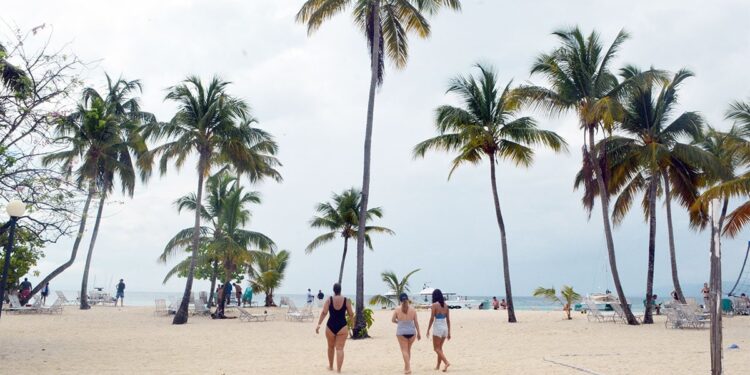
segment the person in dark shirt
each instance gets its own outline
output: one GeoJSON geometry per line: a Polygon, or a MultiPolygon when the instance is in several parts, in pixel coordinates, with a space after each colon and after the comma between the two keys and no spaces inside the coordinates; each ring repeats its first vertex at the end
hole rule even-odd
{"type": "Polygon", "coordinates": [[[116,308],[119,299],[121,307],[125,306],[124,305],[124,296],[125,284],[122,278],[120,280],[116,287],[115,306],[116,308]]]}

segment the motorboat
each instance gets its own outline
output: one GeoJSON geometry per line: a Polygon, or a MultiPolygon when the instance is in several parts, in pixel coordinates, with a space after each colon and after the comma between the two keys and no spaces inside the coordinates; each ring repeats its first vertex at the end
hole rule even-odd
{"type": "MultiPolygon", "coordinates": [[[[611,304],[615,303],[620,305],[619,299],[609,291],[604,292],[606,293],[594,293],[588,294],[584,300],[589,301],[596,304],[597,309],[601,311],[613,311],[611,304]]],[[[586,302],[577,303],[574,307],[574,311],[587,311],[588,307],[586,302]]]]}

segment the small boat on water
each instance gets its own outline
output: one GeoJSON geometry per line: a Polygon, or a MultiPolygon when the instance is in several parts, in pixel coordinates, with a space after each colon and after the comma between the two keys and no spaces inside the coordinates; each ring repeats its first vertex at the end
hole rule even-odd
{"type": "MultiPolygon", "coordinates": [[[[460,296],[455,293],[443,292],[446,304],[451,309],[457,309],[468,308],[466,309],[478,308],[483,301],[469,299],[465,296],[460,296]]],[[[430,287],[426,283],[419,293],[419,299],[416,304],[421,307],[427,307],[432,304],[431,296],[435,289],[430,287]]]]}
{"type": "Polygon", "coordinates": [[[103,288],[99,287],[95,287],[93,290],[89,291],[88,296],[88,303],[92,305],[101,304],[109,304],[113,303],[114,299],[111,294],[103,291],[103,288]]]}

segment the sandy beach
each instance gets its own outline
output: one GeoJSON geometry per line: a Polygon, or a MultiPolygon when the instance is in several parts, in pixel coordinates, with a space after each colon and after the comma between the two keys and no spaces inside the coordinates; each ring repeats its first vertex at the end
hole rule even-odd
{"type": "MultiPolygon", "coordinates": [[[[245,322],[192,317],[187,325],[173,326],[170,318],[153,316],[153,309],[144,307],[95,307],[88,312],[67,306],[62,315],[3,315],[0,321],[0,368],[4,374],[267,374],[327,374],[324,336],[314,334],[315,323],[288,322],[283,319],[283,310],[276,310],[277,319],[269,322],[245,322]]],[[[519,324],[504,323],[504,312],[463,310],[453,312],[453,339],[445,345],[446,354],[452,362],[451,373],[472,374],[488,373],[499,374],[584,374],[583,370],[596,374],[669,374],[673,373],[696,374],[709,372],[708,330],[674,330],[665,328],[662,316],[651,326],[629,327],[621,324],[588,323],[583,315],[576,314],[573,321],[563,321],[561,312],[518,312],[519,324]]],[[[369,340],[347,342],[344,374],[402,374],[402,363],[394,335],[395,329],[390,322],[390,311],[377,311],[369,340]]],[[[725,351],[726,374],[750,373],[747,353],[750,348],[750,317],[725,318],[724,347],[736,343],[741,349],[725,351]]],[[[424,338],[414,346],[412,367],[415,374],[434,373],[434,354],[431,349],[431,341],[424,338]]],[[[424,333],[429,316],[427,312],[420,312],[420,323],[424,333]]]]}

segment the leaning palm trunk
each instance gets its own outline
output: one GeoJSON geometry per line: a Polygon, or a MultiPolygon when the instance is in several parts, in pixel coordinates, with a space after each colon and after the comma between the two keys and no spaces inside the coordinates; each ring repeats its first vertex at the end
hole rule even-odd
{"type": "Polygon", "coordinates": [[[712,209],[711,220],[710,269],[710,297],[709,301],[710,315],[710,341],[711,363],[711,375],[722,375],[722,325],[721,302],[722,291],[721,280],[721,244],[720,239],[724,221],[728,205],[728,199],[725,198],[719,215],[718,200],[715,200],[710,203],[712,209]],[[716,216],[720,217],[716,221],[716,216]]]}
{"type": "MultiPolygon", "coordinates": [[[[90,204],[95,193],[95,189],[92,183],[90,184],[87,197],[83,209],[78,231],[73,246],[69,260],[55,269],[41,281],[37,285],[32,291],[28,298],[29,299],[37,293],[49,282],[72,265],[76,258],[78,250],[84,234],[90,204]]],[[[21,301],[24,305],[28,300],[21,301]]]]}
{"type": "Polygon", "coordinates": [[[90,309],[90,305],[88,304],[87,287],[89,273],[92,256],[99,229],[104,205],[106,197],[106,192],[102,189],[96,218],[90,242],[86,260],[84,270],[81,287],[80,300],[80,309],[90,309]]]}
{"type": "Polygon", "coordinates": [[[203,186],[206,164],[206,160],[207,156],[201,155],[200,157],[198,171],[198,185],[196,197],[196,204],[194,230],[192,242],[192,254],[187,277],[185,289],[180,306],[173,320],[173,324],[185,324],[188,320],[188,311],[196,261],[198,254],[200,239],[200,215],[202,208],[202,203],[203,186]]]}
{"type": "Polygon", "coordinates": [[[656,199],[658,179],[658,174],[653,172],[650,179],[648,196],[649,202],[649,233],[648,256],[647,281],[646,284],[646,308],[643,321],[644,324],[653,324],[652,310],[653,296],[653,285],[655,258],[656,217],[656,199]]]}
{"type": "Polygon", "coordinates": [[[342,281],[343,274],[345,262],[346,257],[348,248],[348,237],[344,237],[344,246],[342,258],[340,268],[340,272],[338,280],[339,285],[341,285],[342,281]]]}
{"type": "Polygon", "coordinates": [[[498,225],[500,231],[503,266],[503,271],[507,304],[508,318],[508,322],[513,323],[517,322],[515,315],[511,288],[511,284],[509,270],[509,265],[505,226],[501,211],[496,183],[496,171],[494,154],[489,155],[491,170],[491,179],[494,204],[498,225]]]}
{"type": "Polygon", "coordinates": [[[680,303],[684,304],[685,300],[679,280],[678,273],[674,240],[674,236],[671,211],[671,198],[670,185],[667,172],[665,170],[663,174],[665,198],[666,212],[668,230],[668,234],[670,257],[670,261],[672,277],[675,292],[680,303]]]}
{"type": "Polygon", "coordinates": [[[598,194],[600,198],[607,249],[610,267],[616,291],[626,317],[628,324],[633,325],[637,325],[638,323],[628,304],[620,281],[617,265],[613,239],[609,217],[609,200],[608,189],[606,188],[601,167],[598,162],[598,158],[594,153],[596,149],[594,143],[594,126],[588,125],[588,152],[589,161],[592,165],[594,169],[595,177],[600,194],[598,194]]]}
{"type": "Polygon", "coordinates": [[[357,247],[356,303],[356,323],[353,329],[353,338],[367,338],[364,314],[365,303],[364,298],[364,259],[365,231],[368,205],[370,182],[370,166],[375,94],[376,87],[378,83],[380,55],[380,17],[379,13],[380,7],[380,0],[375,0],[372,5],[373,18],[372,25],[373,31],[371,61],[371,79],[369,91],[364,150],[363,177],[361,203],[358,226],[357,247]]]}

